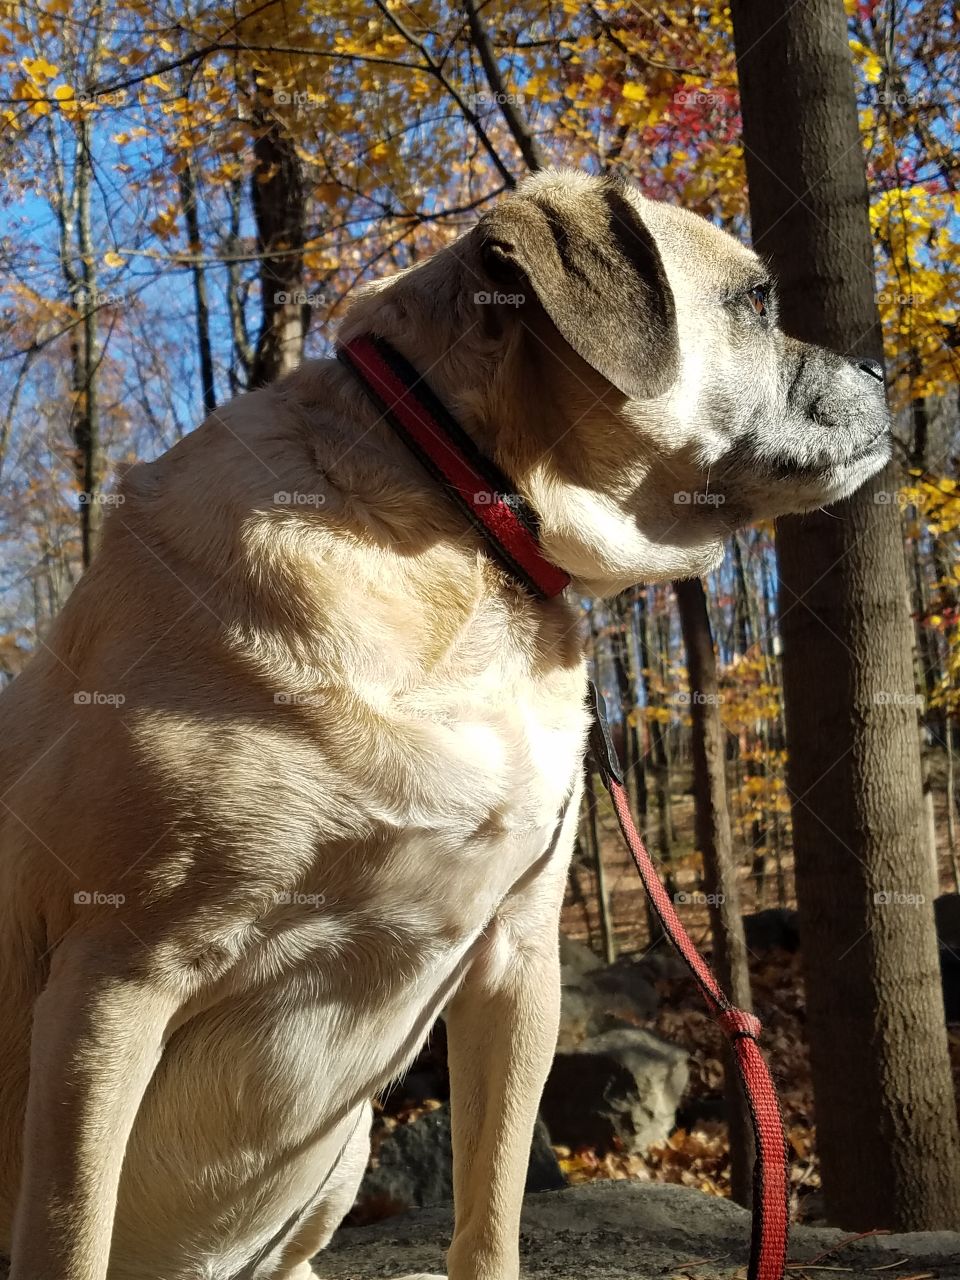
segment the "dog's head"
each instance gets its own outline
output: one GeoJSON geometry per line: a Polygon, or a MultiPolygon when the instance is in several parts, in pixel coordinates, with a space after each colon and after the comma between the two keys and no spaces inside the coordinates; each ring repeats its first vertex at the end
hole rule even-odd
{"type": "Polygon", "coordinates": [[[429,375],[540,514],[544,550],[586,589],[605,595],[632,583],[703,573],[718,562],[725,533],[751,520],[810,509],[848,495],[885,463],[891,451],[881,369],[789,338],[777,326],[776,289],[758,256],[708,222],[677,208],[649,201],[629,186],[575,172],[549,171],[528,179],[482,218],[472,231],[423,267],[405,273],[397,292],[377,290],[381,305],[392,297],[395,323],[373,326],[435,372],[429,375]]]}

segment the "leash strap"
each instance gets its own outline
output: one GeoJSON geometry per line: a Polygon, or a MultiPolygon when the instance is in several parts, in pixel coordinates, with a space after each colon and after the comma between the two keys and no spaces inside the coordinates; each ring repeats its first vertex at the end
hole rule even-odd
{"type": "Polygon", "coordinates": [[[338,358],[359,376],[371,398],[399,437],[483,535],[509,573],[536,595],[547,598],[560,594],[570,581],[569,576],[546,559],[538,543],[538,518],[497,465],[483,455],[413,367],[387,341],[366,334],[336,349],[338,358]]]}
{"type": "Polygon", "coordinates": [[[779,1100],[766,1062],[758,1045],[762,1025],[753,1014],[732,1005],[686,931],[664,887],[630,813],[622,769],[610,735],[604,700],[594,684],[589,682],[592,717],[590,745],[600,776],[611,798],[619,826],[658,919],[667,937],[689,968],[710,1011],[729,1042],[751,1115],[755,1146],[751,1251],[748,1273],[749,1280],[782,1280],[785,1268],[789,1225],[789,1163],[779,1100]]]}
{"type": "MultiPolygon", "coordinates": [[[[569,584],[569,576],[548,561],[539,546],[537,516],[511,488],[511,482],[491,460],[485,458],[413,367],[383,339],[365,335],[337,349],[338,358],[355,373],[385,419],[430,474],[434,476],[482,534],[498,559],[517,580],[542,599],[556,596],[569,584]]],[[[782,1280],[785,1267],[789,1217],[789,1164],[779,1103],[768,1067],[757,1044],[762,1025],[752,1013],[733,1007],[684,928],[630,814],[623,774],[609,731],[603,698],[591,681],[592,721],[589,743],[641,881],[667,937],[691,971],[711,1013],[729,1041],[751,1116],[756,1149],[751,1246],[748,1280],[782,1280]]]]}

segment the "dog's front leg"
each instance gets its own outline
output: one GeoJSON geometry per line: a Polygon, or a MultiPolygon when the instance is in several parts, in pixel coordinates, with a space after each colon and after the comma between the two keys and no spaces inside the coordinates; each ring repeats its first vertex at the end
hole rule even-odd
{"type": "Polygon", "coordinates": [[[447,1012],[454,1157],[455,1232],[448,1258],[449,1280],[517,1280],[519,1273],[519,1221],[533,1130],[542,1091],[556,1047],[560,1000],[558,937],[559,914],[579,808],[578,787],[549,850],[533,870],[503,901],[478,955],[447,1012]]]}
{"type": "Polygon", "coordinates": [[[58,950],[47,986],[35,1005],[31,1049],[30,1076],[24,1140],[24,1162],[13,1239],[10,1280],[103,1280],[107,1270],[120,1171],[127,1140],[144,1093],[159,1059],[163,1033],[177,1003],[120,961],[107,963],[88,946],[68,938],[58,950]]]}

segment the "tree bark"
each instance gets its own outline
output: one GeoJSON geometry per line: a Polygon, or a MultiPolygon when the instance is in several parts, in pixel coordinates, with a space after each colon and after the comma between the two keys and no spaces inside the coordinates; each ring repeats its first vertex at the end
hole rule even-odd
{"type": "Polygon", "coordinates": [[[201,378],[202,399],[204,415],[209,415],[216,407],[216,395],[209,320],[209,308],[205,273],[200,257],[202,249],[197,202],[197,187],[194,161],[190,153],[185,153],[182,158],[182,167],[178,175],[179,192],[188,234],[189,249],[194,258],[191,270],[194,294],[197,347],[201,378]]]}
{"type": "MultiPolygon", "coordinates": [[[[658,856],[668,876],[671,849],[668,801],[664,780],[667,764],[663,735],[663,727],[654,714],[648,721],[649,748],[645,764],[645,777],[653,776],[658,818],[658,856]]],[[[660,700],[654,689],[651,677],[653,658],[651,651],[649,609],[646,591],[641,591],[637,599],[640,649],[640,674],[644,695],[644,703],[648,711],[656,712],[659,708],[660,700]]],[[[649,942],[651,948],[666,937],[651,903],[647,900],[646,905],[649,942]]]]}
{"type": "MultiPolygon", "coordinates": [[[[784,681],[799,903],[819,1146],[826,1211],[831,1220],[848,1229],[928,1229],[955,1225],[960,1214],[960,1144],[949,1066],[932,910],[933,892],[924,834],[907,586],[897,505],[874,497],[897,486],[889,471],[830,512],[780,521],[778,532],[784,681]]],[[[842,0],[732,0],[755,245],[780,277],[784,329],[848,354],[883,355],[875,305],[867,191],[842,0]]]]}
{"type": "Polygon", "coordinates": [[[251,387],[264,385],[296,368],[301,361],[311,313],[303,293],[303,268],[302,251],[305,235],[305,199],[302,169],[294,142],[277,119],[258,109],[253,115],[254,139],[254,164],[251,180],[251,197],[257,231],[257,243],[260,259],[261,323],[251,376],[251,387]]]}
{"type": "MultiPolygon", "coordinates": [[[[674,582],[686,652],[691,706],[696,845],[703,858],[704,880],[712,932],[714,964],[722,984],[735,1005],[749,1010],[753,1005],[727,796],[725,769],[725,733],[719,713],[720,694],[716,660],[705,594],[700,579],[674,582]]],[[[733,1198],[742,1205],[750,1205],[752,1177],[752,1129],[749,1112],[731,1054],[724,1052],[725,1090],[731,1153],[733,1198]]]]}
{"type": "Polygon", "coordinates": [[[609,887],[607,882],[597,816],[596,794],[591,763],[589,759],[585,764],[585,790],[588,838],[593,861],[596,880],[599,921],[604,958],[607,964],[613,964],[616,959],[616,943],[610,902],[609,887]]]}
{"type": "Polygon", "coordinates": [[[91,117],[85,113],[78,119],[75,154],[76,248],[80,266],[73,301],[82,314],[82,325],[72,340],[72,353],[74,404],[73,435],[76,447],[76,468],[79,491],[82,565],[87,569],[93,557],[102,521],[101,489],[103,470],[101,445],[98,377],[101,357],[98,333],[99,298],[91,213],[92,156],[91,151],[91,117]]]}

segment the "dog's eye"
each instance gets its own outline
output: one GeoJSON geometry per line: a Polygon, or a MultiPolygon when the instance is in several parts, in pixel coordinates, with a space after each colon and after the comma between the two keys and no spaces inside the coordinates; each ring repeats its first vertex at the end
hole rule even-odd
{"type": "Polygon", "coordinates": [[[763,317],[767,315],[769,291],[769,286],[765,285],[757,285],[747,291],[745,297],[758,316],[763,317]]]}

